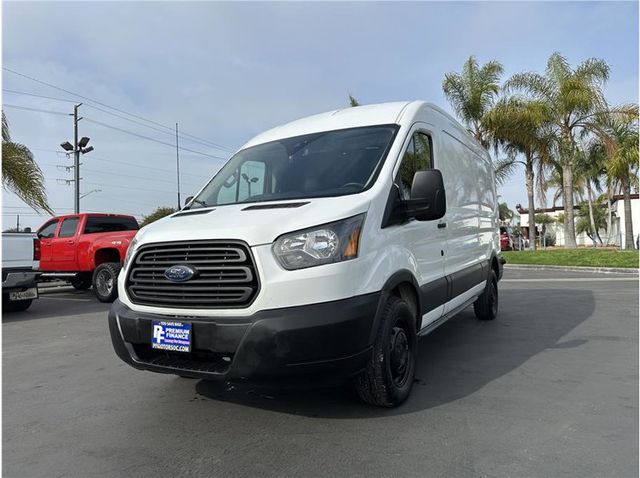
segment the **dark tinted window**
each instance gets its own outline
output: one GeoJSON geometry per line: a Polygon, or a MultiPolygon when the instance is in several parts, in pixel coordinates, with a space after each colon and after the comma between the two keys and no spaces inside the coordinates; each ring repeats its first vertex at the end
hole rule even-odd
{"type": "Polygon", "coordinates": [[[38,233],[38,237],[41,238],[53,238],[58,221],[57,219],[48,223],[42,227],[38,233]]]}
{"type": "Polygon", "coordinates": [[[139,228],[137,221],[131,217],[121,217],[99,216],[88,216],[85,227],[84,234],[111,232],[131,230],[138,230],[139,228]]]}
{"type": "Polygon", "coordinates": [[[74,236],[76,231],[79,220],[79,218],[76,217],[64,219],[61,225],[60,230],[57,237],[70,237],[74,236]]]}
{"type": "Polygon", "coordinates": [[[192,202],[193,208],[235,203],[318,197],[337,196],[358,193],[371,186],[380,168],[397,129],[395,125],[384,125],[323,132],[283,139],[251,147],[236,153],[192,202]]]}
{"type": "Polygon", "coordinates": [[[415,133],[412,138],[402,160],[400,168],[396,182],[400,189],[401,198],[404,200],[410,199],[410,193],[414,175],[416,171],[429,169],[432,167],[431,152],[431,141],[428,135],[421,133],[415,133]]]}

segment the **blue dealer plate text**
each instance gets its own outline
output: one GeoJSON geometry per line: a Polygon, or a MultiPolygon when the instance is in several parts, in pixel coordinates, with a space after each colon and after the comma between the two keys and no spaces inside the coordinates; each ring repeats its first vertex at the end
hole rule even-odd
{"type": "Polygon", "coordinates": [[[174,352],[190,352],[191,346],[191,324],[172,321],[154,321],[152,324],[152,335],[151,342],[152,348],[174,352]]]}

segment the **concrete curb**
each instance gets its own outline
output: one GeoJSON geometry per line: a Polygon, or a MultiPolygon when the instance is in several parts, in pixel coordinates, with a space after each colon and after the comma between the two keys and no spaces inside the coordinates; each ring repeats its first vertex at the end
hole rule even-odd
{"type": "Polygon", "coordinates": [[[639,269],[631,268],[617,268],[595,267],[571,266],[546,265],[528,264],[512,264],[508,263],[504,265],[508,269],[533,270],[546,270],[586,272],[590,272],[612,274],[630,274],[639,275],[639,269]]]}

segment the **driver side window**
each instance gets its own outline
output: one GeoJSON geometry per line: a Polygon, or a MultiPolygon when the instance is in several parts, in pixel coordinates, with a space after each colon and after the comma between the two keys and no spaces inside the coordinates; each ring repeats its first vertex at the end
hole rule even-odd
{"type": "Polygon", "coordinates": [[[432,156],[431,137],[424,133],[416,132],[412,137],[403,157],[395,182],[399,188],[401,200],[409,200],[414,175],[416,171],[429,169],[433,167],[432,156]]]}
{"type": "Polygon", "coordinates": [[[37,234],[38,238],[42,239],[46,239],[53,238],[54,236],[55,230],[58,223],[58,220],[53,220],[45,225],[37,234]]]}

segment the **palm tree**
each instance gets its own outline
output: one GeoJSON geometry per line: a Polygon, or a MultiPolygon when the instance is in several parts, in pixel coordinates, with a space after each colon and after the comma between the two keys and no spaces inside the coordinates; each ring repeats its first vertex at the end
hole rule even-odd
{"type": "Polygon", "coordinates": [[[480,66],[475,57],[471,56],[464,64],[462,73],[451,72],[446,74],[442,85],[444,93],[457,115],[463,122],[474,137],[487,149],[490,145],[490,138],[485,123],[485,118],[494,105],[500,89],[499,81],[503,71],[503,67],[498,61],[492,61],[480,66]]]}
{"type": "Polygon", "coordinates": [[[586,131],[593,131],[598,116],[608,109],[601,89],[609,76],[609,66],[604,60],[593,58],[583,61],[576,69],[571,68],[566,58],[557,52],[552,54],[547,63],[545,74],[530,72],[515,74],[505,85],[507,91],[523,92],[530,97],[545,104],[549,112],[557,136],[556,141],[557,158],[562,168],[565,241],[565,248],[576,248],[573,193],[574,161],[576,157],[576,138],[586,131]]]}
{"type": "MultiPolygon", "coordinates": [[[[535,215],[535,224],[541,224],[542,228],[541,233],[541,244],[546,247],[546,234],[547,226],[554,223],[556,220],[547,214],[543,213],[535,215]]],[[[530,229],[531,231],[531,226],[530,229]]]]}
{"type": "Polygon", "coordinates": [[[545,104],[541,102],[525,100],[515,97],[501,99],[484,118],[485,126],[496,150],[500,147],[507,153],[511,167],[521,163],[525,169],[526,185],[528,201],[529,231],[529,241],[530,247],[536,248],[534,221],[535,207],[534,194],[534,183],[535,171],[538,171],[539,189],[544,197],[542,186],[544,178],[542,172],[544,167],[549,162],[551,141],[549,123],[549,115],[545,104]],[[524,161],[517,159],[519,156],[523,157],[524,161]]]}
{"type": "Polygon", "coordinates": [[[576,226],[576,230],[578,234],[584,232],[593,242],[595,244],[597,239],[602,245],[602,240],[598,231],[606,226],[606,221],[603,203],[596,203],[595,206],[582,202],[578,211],[576,226]]]}
{"type": "Polygon", "coordinates": [[[26,146],[11,141],[8,120],[2,111],[2,187],[14,193],[36,211],[45,211],[53,215],[53,210],[48,205],[43,173],[36,163],[31,152],[26,146]]]}
{"type": "MultiPolygon", "coordinates": [[[[594,189],[598,192],[602,191],[600,180],[605,171],[605,164],[606,158],[605,149],[602,143],[595,137],[585,146],[581,147],[577,150],[576,169],[577,182],[582,183],[587,193],[587,204],[588,218],[590,229],[590,234],[588,234],[592,239],[597,238],[602,246],[602,240],[598,232],[602,225],[596,223],[594,211],[594,203],[595,199],[594,189]]],[[[583,226],[578,228],[576,224],[577,233],[582,232],[583,226]]]]}
{"type": "Polygon", "coordinates": [[[361,106],[359,102],[355,97],[350,94],[349,93],[349,98],[350,106],[353,107],[361,106]]]}
{"type": "Polygon", "coordinates": [[[607,173],[612,180],[619,182],[623,194],[625,223],[625,249],[634,249],[633,228],[631,209],[631,190],[632,182],[637,179],[639,160],[639,136],[637,119],[629,121],[622,121],[614,118],[608,123],[609,137],[613,143],[607,143],[610,152],[606,166],[607,173]]]}

